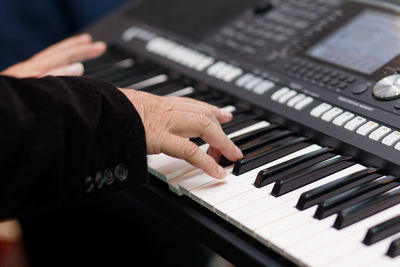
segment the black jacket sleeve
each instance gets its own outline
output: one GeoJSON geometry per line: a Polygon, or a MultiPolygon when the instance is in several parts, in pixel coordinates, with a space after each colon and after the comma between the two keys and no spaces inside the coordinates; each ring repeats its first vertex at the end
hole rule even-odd
{"type": "Polygon", "coordinates": [[[39,79],[17,79],[0,75],[0,218],[13,217],[61,207],[74,202],[112,191],[128,189],[145,178],[147,174],[145,134],[140,117],[128,99],[118,90],[107,82],[81,77],[47,77],[39,79]]]}

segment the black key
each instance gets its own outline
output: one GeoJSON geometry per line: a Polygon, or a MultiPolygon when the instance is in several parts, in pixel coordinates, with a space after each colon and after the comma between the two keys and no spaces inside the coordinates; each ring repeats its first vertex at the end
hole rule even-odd
{"type": "Polygon", "coordinates": [[[100,67],[104,65],[107,65],[118,62],[125,59],[130,58],[131,58],[126,52],[115,48],[109,47],[105,53],[101,56],[97,58],[89,60],[84,61],[83,63],[85,70],[85,75],[87,71],[88,72],[95,72],[96,68],[100,67]]]}
{"type": "Polygon", "coordinates": [[[125,56],[119,55],[121,56],[117,56],[104,59],[102,60],[95,64],[97,65],[88,66],[84,63],[83,62],[84,68],[84,75],[96,75],[96,73],[99,73],[111,67],[116,67],[116,66],[129,64],[129,62],[135,63],[133,59],[125,56]]]}
{"type": "Polygon", "coordinates": [[[153,94],[161,96],[164,96],[171,93],[183,88],[185,87],[181,84],[175,83],[171,84],[168,85],[164,86],[163,86],[151,92],[153,94]]]}
{"type": "Polygon", "coordinates": [[[156,68],[153,69],[148,71],[142,72],[140,72],[134,75],[128,77],[121,80],[115,81],[114,84],[115,86],[120,87],[138,90],[141,90],[146,91],[146,87],[147,88],[152,86],[142,87],[136,87],[135,85],[152,78],[162,74],[164,72],[160,69],[156,68]]]}
{"type": "Polygon", "coordinates": [[[205,93],[195,94],[192,96],[190,96],[194,99],[201,101],[206,102],[212,99],[220,98],[221,97],[219,93],[215,92],[208,92],[210,93],[205,93]]]}
{"type": "Polygon", "coordinates": [[[300,197],[298,202],[296,206],[297,209],[302,210],[306,209],[314,205],[326,200],[331,197],[337,195],[357,186],[374,180],[382,176],[381,174],[376,173],[378,169],[372,168],[368,168],[352,174],[351,174],[334,181],[311,190],[303,193],[300,197]]]}
{"type": "Polygon", "coordinates": [[[399,232],[400,232],[400,215],[399,215],[375,226],[370,228],[367,232],[367,233],[363,241],[363,243],[367,245],[371,245],[379,241],[399,232]]]}
{"type": "Polygon", "coordinates": [[[311,144],[307,142],[308,138],[303,137],[299,137],[284,143],[279,143],[274,146],[269,146],[266,148],[256,152],[250,155],[245,156],[244,158],[236,162],[234,168],[232,172],[235,175],[239,175],[258,167],[262,165],[277,159],[285,155],[289,154],[306,147],[311,144]]]}
{"type": "Polygon", "coordinates": [[[109,77],[115,74],[122,73],[120,72],[128,71],[134,68],[135,68],[139,67],[133,63],[135,62],[132,60],[126,59],[126,62],[125,60],[123,61],[127,63],[126,64],[118,65],[112,65],[105,69],[95,72],[88,76],[91,76],[102,79],[109,80],[111,79],[109,77]]]}
{"type": "Polygon", "coordinates": [[[224,133],[228,135],[242,129],[260,122],[258,119],[250,119],[248,120],[244,120],[238,123],[236,123],[232,125],[229,126],[231,127],[224,127],[224,124],[222,128],[223,128],[224,133]]]}
{"type": "Polygon", "coordinates": [[[233,138],[231,139],[234,144],[235,142],[235,145],[239,146],[251,141],[258,137],[278,128],[279,126],[272,124],[271,124],[267,126],[241,135],[233,138]]]}
{"type": "Polygon", "coordinates": [[[395,257],[400,255],[400,238],[397,239],[393,241],[392,242],[389,247],[388,252],[386,254],[389,256],[394,258],[395,257]]]}
{"type": "Polygon", "coordinates": [[[246,121],[248,121],[253,120],[258,118],[258,115],[253,114],[245,112],[246,113],[240,113],[236,115],[233,116],[232,120],[226,123],[221,125],[223,130],[225,131],[225,130],[230,128],[238,124],[240,124],[246,121]]]}
{"type": "Polygon", "coordinates": [[[301,156],[282,163],[267,169],[260,171],[254,183],[255,186],[259,188],[265,186],[278,180],[286,176],[291,173],[293,174],[296,173],[302,169],[304,169],[314,165],[320,162],[328,159],[334,156],[331,152],[335,149],[325,147],[301,156]]]}
{"type": "Polygon", "coordinates": [[[321,179],[322,178],[332,174],[348,167],[356,163],[349,161],[353,158],[350,156],[340,156],[335,158],[324,161],[302,171],[298,174],[294,176],[288,176],[276,182],[271,193],[272,195],[277,197],[297,189],[301,187],[321,179]]]}
{"type": "Polygon", "coordinates": [[[375,181],[365,184],[360,185],[356,187],[332,197],[319,204],[319,205],[315,213],[314,217],[318,219],[322,219],[351,206],[362,201],[385,192],[399,185],[399,181],[394,179],[394,178],[390,176],[388,177],[382,177],[375,181]]]}
{"type": "MultiPolygon", "coordinates": [[[[293,132],[288,130],[282,131],[277,130],[275,131],[269,132],[253,140],[238,146],[239,148],[242,152],[244,156],[245,157],[256,152],[260,149],[264,148],[266,145],[271,146],[275,145],[278,143],[276,141],[280,141],[279,143],[284,143],[294,138],[292,137],[289,139],[283,140],[287,137],[293,135],[293,132]]],[[[228,166],[234,163],[228,160],[224,157],[222,157],[220,161],[220,165],[224,167],[228,166]]]]}
{"type": "Polygon", "coordinates": [[[106,80],[110,82],[115,82],[120,81],[145,72],[150,72],[157,69],[154,65],[148,64],[142,64],[144,65],[140,65],[126,68],[117,67],[111,68],[104,72],[97,75],[95,75],[95,77],[106,80]]]}
{"type": "Polygon", "coordinates": [[[384,194],[370,198],[343,210],[339,213],[335,221],[334,226],[337,229],[341,229],[345,227],[355,223],[379,212],[389,208],[400,203],[400,189],[396,189],[396,190],[388,192],[384,194]]]}

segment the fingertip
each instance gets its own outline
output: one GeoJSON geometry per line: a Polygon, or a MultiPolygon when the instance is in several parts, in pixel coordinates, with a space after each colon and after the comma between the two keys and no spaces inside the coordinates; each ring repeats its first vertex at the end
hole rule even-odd
{"type": "Polygon", "coordinates": [[[225,178],[227,174],[225,170],[222,166],[218,165],[217,171],[215,175],[213,177],[217,179],[221,179],[225,178]]]}
{"type": "Polygon", "coordinates": [[[93,43],[93,45],[95,48],[103,51],[103,50],[105,51],[107,47],[106,43],[102,41],[95,41],[97,42],[93,43]]]}
{"type": "Polygon", "coordinates": [[[78,62],[70,65],[65,68],[66,75],[71,76],[81,76],[84,72],[84,67],[82,63],[78,62]]]}
{"type": "Polygon", "coordinates": [[[83,33],[77,36],[77,38],[78,38],[82,41],[88,41],[86,42],[92,41],[92,36],[90,34],[86,33],[83,33]]]}
{"type": "Polygon", "coordinates": [[[227,110],[221,109],[219,110],[220,114],[221,122],[228,122],[233,119],[233,114],[229,111],[227,110]]]}

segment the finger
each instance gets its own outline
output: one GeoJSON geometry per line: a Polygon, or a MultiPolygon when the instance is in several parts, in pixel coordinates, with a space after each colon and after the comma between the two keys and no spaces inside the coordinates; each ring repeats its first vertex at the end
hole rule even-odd
{"type": "Polygon", "coordinates": [[[60,53],[71,48],[81,44],[90,43],[92,42],[92,38],[90,34],[85,33],[80,35],[79,35],[68,38],[54,44],[45,49],[36,55],[36,57],[47,56],[48,56],[60,53]]]}
{"type": "Polygon", "coordinates": [[[209,147],[208,152],[207,150],[207,154],[213,158],[216,162],[219,162],[221,158],[221,152],[217,149],[213,147],[209,147]]]}
{"type": "Polygon", "coordinates": [[[239,148],[228,138],[219,125],[218,125],[213,122],[203,114],[197,114],[181,112],[175,111],[176,112],[171,112],[171,116],[167,124],[169,132],[183,137],[200,137],[212,147],[217,149],[228,159],[232,161],[236,161],[243,157],[243,155],[239,148]]]}
{"type": "Polygon", "coordinates": [[[46,66],[49,69],[53,69],[61,67],[76,62],[83,61],[88,59],[95,58],[103,54],[107,48],[105,42],[95,42],[97,43],[84,44],[71,48],[51,57],[46,58],[41,64],[46,66]]]}
{"type": "Polygon", "coordinates": [[[189,141],[184,138],[171,134],[165,133],[162,138],[164,142],[162,144],[161,151],[166,154],[173,157],[185,160],[189,163],[196,167],[201,169],[209,175],[215,178],[221,179],[226,176],[226,171],[222,167],[218,165],[214,159],[205,153],[194,143],[189,141]]]}
{"type": "Polygon", "coordinates": [[[205,107],[211,110],[220,123],[224,123],[229,122],[232,118],[233,117],[232,113],[228,111],[223,109],[219,109],[219,108],[213,105],[204,102],[189,98],[183,97],[166,97],[175,102],[188,103],[196,105],[205,107]]]}
{"type": "Polygon", "coordinates": [[[84,71],[84,67],[82,63],[78,62],[77,62],[64,67],[61,67],[48,72],[41,76],[53,75],[51,76],[79,76],[83,75],[84,71]]]}
{"type": "Polygon", "coordinates": [[[180,101],[178,102],[173,102],[169,103],[171,106],[171,110],[185,112],[189,113],[202,114],[206,116],[211,120],[218,125],[220,125],[219,121],[215,115],[215,112],[209,108],[205,106],[201,105],[197,105],[192,103],[185,103],[180,101]]]}

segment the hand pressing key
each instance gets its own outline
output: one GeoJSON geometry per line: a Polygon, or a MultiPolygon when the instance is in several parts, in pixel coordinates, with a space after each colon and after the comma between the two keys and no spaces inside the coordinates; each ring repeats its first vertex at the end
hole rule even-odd
{"type": "Polygon", "coordinates": [[[206,103],[187,98],[175,97],[162,97],[143,92],[126,89],[120,89],[128,98],[132,103],[138,112],[143,122],[146,134],[147,154],[153,154],[164,153],[170,156],[183,159],[196,167],[201,169],[214,178],[224,178],[226,174],[225,170],[216,163],[222,153],[230,161],[236,161],[243,157],[243,154],[225,134],[221,128],[220,123],[226,123],[232,119],[232,114],[228,112],[206,103]],[[209,154],[204,153],[197,145],[186,138],[200,137],[210,145],[209,154]]]}

